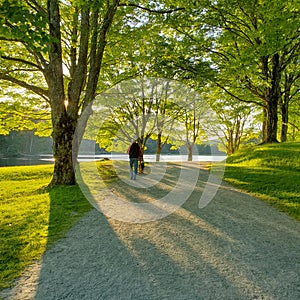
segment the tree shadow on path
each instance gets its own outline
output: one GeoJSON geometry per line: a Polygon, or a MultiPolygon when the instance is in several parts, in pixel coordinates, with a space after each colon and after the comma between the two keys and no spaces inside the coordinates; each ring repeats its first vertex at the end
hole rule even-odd
{"type": "MultiPolygon", "coordinates": [[[[143,224],[127,223],[108,218],[96,210],[92,211],[70,230],[66,236],[45,253],[42,261],[35,295],[32,299],[183,299],[300,299],[299,280],[300,224],[261,201],[236,191],[228,185],[222,185],[213,200],[203,209],[198,209],[198,203],[207,179],[207,172],[201,172],[198,185],[185,204],[172,214],[160,220],[143,224]]],[[[130,194],[126,189],[124,197],[130,194]]],[[[122,190],[117,191],[122,194],[122,190]]]]}

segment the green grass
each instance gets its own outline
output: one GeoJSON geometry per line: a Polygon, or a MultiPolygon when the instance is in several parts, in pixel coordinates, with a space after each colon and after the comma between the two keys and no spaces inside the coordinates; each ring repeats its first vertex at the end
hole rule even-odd
{"type": "Polygon", "coordinates": [[[1,258],[0,273],[0,290],[10,286],[15,278],[19,277],[28,265],[34,261],[40,259],[47,248],[64,235],[69,228],[82,216],[92,208],[81,192],[78,186],[59,186],[49,190],[45,188],[50,181],[53,170],[53,165],[44,165],[40,166],[10,167],[0,167],[0,209],[1,213],[0,224],[0,254],[1,258]]]}
{"type": "Polygon", "coordinates": [[[249,147],[242,150],[228,158],[226,162],[226,169],[224,179],[236,187],[252,194],[262,199],[267,201],[281,211],[285,212],[296,220],[300,220],[300,143],[284,143],[282,144],[274,144],[249,147]]]}

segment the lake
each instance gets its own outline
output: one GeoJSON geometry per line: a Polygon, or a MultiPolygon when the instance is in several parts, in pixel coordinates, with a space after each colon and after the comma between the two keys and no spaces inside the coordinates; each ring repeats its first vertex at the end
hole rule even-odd
{"type": "MultiPolygon", "coordinates": [[[[50,153],[49,155],[31,156],[18,157],[10,158],[0,158],[0,166],[19,166],[32,165],[47,164],[51,164],[55,161],[50,153]]],[[[119,160],[128,161],[128,154],[101,154],[99,155],[79,155],[79,161],[82,162],[92,161],[104,159],[104,158],[114,160],[119,160]]],[[[224,160],[227,156],[215,155],[198,155],[193,157],[193,161],[205,161],[216,162],[224,160]]],[[[161,155],[161,161],[170,162],[183,161],[187,161],[187,155],[161,155]]],[[[155,162],[156,158],[156,154],[146,154],[143,159],[147,162],[155,162]]]]}

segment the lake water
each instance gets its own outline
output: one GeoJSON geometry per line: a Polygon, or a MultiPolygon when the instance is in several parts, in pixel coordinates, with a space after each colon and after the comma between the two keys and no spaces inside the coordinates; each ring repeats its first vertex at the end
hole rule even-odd
{"type": "MultiPolygon", "coordinates": [[[[79,161],[86,161],[99,160],[105,158],[113,160],[119,160],[128,161],[128,155],[126,154],[105,154],[101,155],[95,155],[94,157],[82,155],[80,156],[79,161]]],[[[207,156],[209,155],[196,155],[192,157],[194,161],[211,161],[215,162],[225,160],[226,156],[213,155],[207,156]]],[[[186,155],[161,155],[160,158],[161,161],[173,162],[180,161],[187,161],[188,156],[186,155]]],[[[155,162],[156,160],[156,155],[154,154],[145,154],[143,159],[147,162],[155,162]]]]}
{"type": "Polygon", "coordinates": [[[0,158],[0,167],[3,166],[21,166],[32,165],[49,164],[53,164],[53,162],[52,155],[47,155],[43,156],[31,156],[7,158],[0,158]]]}
{"type": "MultiPolygon", "coordinates": [[[[0,166],[20,166],[31,165],[48,164],[52,164],[54,161],[52,155],[42,155],[34,157],[4,158],[0,158],[0,166]]],[[[100,160],[105,158],[107,159],[128,161],[128,154],[103,154],[99,155],[79,155],[79,162],[100,160]]],[[[193,161],[205,161],[216,162],[224,160],[227,156],[211,155],[198,155],[193,157],[193,161]]],[[[183,161],[187,161],[187,155],[161,155],[161,161],[170,162],[183,161]]],[[[156,158],[156,155],[146,154],[143,159],[147,162],[155,162],[156,158]]]]}

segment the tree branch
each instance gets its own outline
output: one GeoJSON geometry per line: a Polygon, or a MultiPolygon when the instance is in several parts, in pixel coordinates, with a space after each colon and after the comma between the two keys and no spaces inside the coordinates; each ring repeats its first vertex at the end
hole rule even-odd
{"type": "Polygon", "coordinates": [[[47,16],[47,11],[41,6],[36,2],[38,1],[32,0],[26,0],[25,2],[33,9],[38,12],[39,12],[44,15],[47,16]]]}
{"type": "MultiPolygon", "coordinates": [[[[79,100],[80,102],[80,96],[85,84],[86,78],[86,68],[88,60],[88,53],[89,37],[90,29],[89,18],[90,10],[87,8],[83,8],[80,15],[81,21],[80,30],[81,34],[80,38],[79,53],[77,64],[76,63],[76,49],[71,46],[71,76],[72,78],[68,86],[68,99],[70,107],[74,114],[76,114],[78,110],[79,100]]],[[[78,14],[76,11],[73,17],[74,31],[76,37],[77,34],[77,22],[78,14]]],[[[73,36],[74,39],[74,33],[73,36]]]]}
{"type": "Polygon", "coordinates": [[[183,8],[178,8],[166,10],[157,10],[144,7],[136,4],[130,3],[120,3],[119,6],[128,6],[137,8],[143,10],[153,13],[162,14],[166,14],[178,11],[186,10],[183,8]]]}
{"type": "Polygon", "coordinates": [[[284,57],[287,57],[285,61],[282,61],[281,66],[281,71],[284,70],[294,59],[296,62],[300,48],[300,41],[293,46],[287,50],[284,51],[284,57]]]}
{"type": "Polygon", "coordinates": [[[87,83],[86,93],[84,97],[82,105],[83,109],[84,109],[94,100],[96,92],[98,80],[102,64],[103,56],[107,41],[107,35],[110,28],[112,24],[119,4],[119,0],[114,0],[112,4],[108,7],[106,12],[103,18],[102,24],[99,28],[99,8],[96,8],[92,15],[91,28],[93,28],[92,33],[91,39],[90,62],[90,69],[88,78],[87,83]]]}
{"type": "Polygon", "coordinates": [[[288,124],[295,128],[299,131],[300,131],[300,127],[299,127],[293,123],[289,122],[288,123],[288,124]]]}
{"type": "Polygon", "coordinates": [[[49,93],[48,95],[48,90],[32,85],[29,84],[23,81],[6,74],[0,73],[0,79],[11,82],[22,87],[27,89],[37,94],[42,97],[48,102],[49,102],[48,99],[49,93]]]}
{"type": "MultiPolygon", "coordinates": [[[[45,68],[47,67],[47,62],[40,52],[35,49],[34,48],[33,46],[29,47],[28,46],[23,40],[19,39],[8,38],[0,36],[0,40],[11,42],[18,42],[22,44],[35,58],[35,60],[39,63],[45,68]]],[[[22,62],[19,58],[19,62],[21,62],[25,63],[26,64],[30,64],[36,67],[38,66],[39,71],[43,71],[40,65],[36,65],[31,62],[28,62],[24,60],[22,62]]],[[[18,61],[17,58],[11,58],[6,56],[2,56],[3,59],[18,61]]]]}
{"type": "Polygon", "coordinates": [[[19,42],[23,43],[23,41],[19,39],[13,38],[9,38],[1,36],[0,35],[0,40],[4,41],[13,42],[19,42]]]}
{"type": "MultiPolygon", "coordinates": [[[[202,49],[209,52],[216,54],[224,58],[225,58],[226,61],[229,61],[229,59],[226,55],[222,53],[205,46],[202,44],[201,43],[201,47],[197,47],[198,50],[202,49]]],[[[175,30],[182,34],[186,36],[191,40],[198,44],[200,42],[190,34],[184,31],[179,29],[180,28],[176,28],[175,30]]]]}
{"type": "Polygon", "coordinates": [[[17,69],[13,69],[11,70],[6,72],[6,74],[17,72],[39,72],[39,70],[35,69],[31,69],[19,68],[15,68],[17,69]]]}
{"type": "Polygon", "coordinates": [[[11,61],[18,62],[34,67],[41,71],[42,71],[41,67],[38,65],[29,61],[19,58],[10,57],[8,56],[2,55],[1,58],[7,60],[11,61]]]}
{"type": "Polygon", "coordinates": [[[255,95],[261,98],[265,96],[264,95],[263,91],[262,91],[256,86],[255,86],[247,76],[245,76],[245,80],[241,80],[246,84],[247,89],[255,95]]]}
{"type": "Polygon", "coordinates": [[[217,82],[215,80],[214,83],[215,84],[224,91],[235,99],[237,99],[239,101],[246,103],[253,103],[259,106],[264,107],[264,104],[253,100],[246,100],[239,97],[235,95],[223,86],[217,82]]]}

